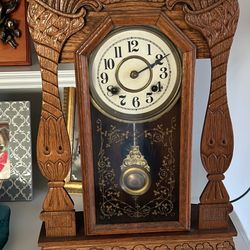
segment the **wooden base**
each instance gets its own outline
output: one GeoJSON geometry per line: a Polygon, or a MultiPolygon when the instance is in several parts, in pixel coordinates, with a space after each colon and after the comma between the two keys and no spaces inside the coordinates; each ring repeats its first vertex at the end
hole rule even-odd
{"type": "Polygon", "coordinates": [[[223,204],[199,204],[199,229],[221,229],[226,228],[229,226],[230,220],[229,213],[231,213],[233,209],[232,205],[230,203],[227,203],[223,204]]]}
{"type": "Polygon", "coordinates": [[[43,212],[40,214],[40,218],[44,221],[44,228],[46,228],[46,235],[47,237],[58,236],[65,236],[71,235],[69,236],[74,236],[76,235],[75,216],[75,210],[71,210],[73,211],[69,211],[49,212],[43,212]]]}
{"type": "Polygon", "coordinates": [[[87,249],[96,250],[149,250],[153,249],[156,250],[211,250],[215,249],[222,250],[231,250],[235,249],[233,238],[237,233],[235,227],[230,220],[229,228],[224,230],[198,230],[198,211],[197,206],[192,206],[192,227],[190,231],[186,232],[182,232],[145,234],[114,236],[85,236],[83,230],[83,216],[81,212],[76,213],[77,229],[77,237],[49,238],[45,236],[45,228],[43,224],[39,239],[39,246],[44,250],[83,250],[87,249]]]}

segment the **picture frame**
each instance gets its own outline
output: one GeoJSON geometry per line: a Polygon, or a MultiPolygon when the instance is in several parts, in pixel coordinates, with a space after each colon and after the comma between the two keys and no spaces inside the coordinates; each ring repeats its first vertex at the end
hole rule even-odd
{"type": "Polygon", "coordinates": [[[0,121],[0,179],[1,181],[6,180],[10,178],[10,157],[9,150],[10,134],[9,123],[6,121],[0,121]]]}
{"type": "Polygon", "coordinates": [[[32,160],[31,133],[30,110],[30,101],[15,101],[13,102],[0,102],[0,123],[5,125],[9,130],[9,140],[8,147],[10,167],[10,174],[9,178],[5,178],[1,180],[0,197],[0,201],[27,201],[32,200],[33,191],[32,188],[32,160]]]}
{"type": "Polygon", "coordinates": [[[71,165],[71,169],[65,181],[65,188],[71,193],[82,193],[82,179],[81,166],[80,145],[78,125],[78,118],[76,100],[76,88],[72,87],[67,87],[63,89],[63,108],[65,116],[67,129],[68,131],[71,147],[72,158],[71,165]]]}
{"type": "MultiPolygon", "coordinates": [[[[13,43],[7,42],[3,42],[10,39],[4,39],[2,34],[0,37],[1,38],[0,43],[0,55],[1,53],[0,62],[0,66],[6,66],[31,65],[31,58],[29,38],[29,34],[28,27],[26,19],[27,1],[25,0],[18,0],[17,6],[11,10],[7,17],[9,19],[13,22],[16,30],[12,33],[12,37],[14,41],[13,43]],[[16,48],[12,48],[16,45],[16,48]]],[[[6,12],[4,14],[2,9],[1,18],[0,22],[4,22],[4,16],[6,16],[6,12]]],[[[0,4],[3,5],[9,2],[8,1],[2,0],[0,4]]],[[[3,24],[0,29],[3,30],[3,24]]]]}

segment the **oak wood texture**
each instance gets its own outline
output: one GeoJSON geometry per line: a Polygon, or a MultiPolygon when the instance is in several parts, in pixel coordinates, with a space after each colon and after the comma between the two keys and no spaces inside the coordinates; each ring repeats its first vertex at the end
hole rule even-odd
{"type": "Polygon", "coordinates": [[[75,214],[73,202],[64,188],[64,180],[67,176],[70,168],[71,156],[70,144],[61,105],[58,88],[58,65],[60,53],[64,43],[70,35],[79,30],[84,24],[83,16],[84,12],[83,10],[76,14],[61,14],[57,10],[47,9],[49,7],[42,2],[29,1],[28,19],[30,30],[37,54],[41,69],[42,81],[42,108],[37,143],[37,154],[38,164],[42,174],[49,180],[49,190],[47,195],[43,204],[43,210],[40,217],[46,223],[46,232],[47,236],[76,235],[75,222],[75,214]]]}
{"type": "MultiPolygon", "coordinates": [[[[185,14],[183,11],[183,6],[178,6],[173,9],[163,9],[167,16],[176,24],[178,28],[184,32],[184,33],[195,45],[197,49],[197,58],[209,58],[210,53],[206,41],[203,36],[200,32],[194,29],[190,29],[190,26],[186,23],[185,18],[185,14]]],[[[61,62],[74,62],[74,54],[72,54],[72,51],[76,51],[80,43],[82,43],[91,33],[93,27],[85,27],[85,28],[71,36],[65,44],[63,51],[61,55],[61,62]]],[[[158,9],[163,6],[165,1],[161,1],[162,3],[155,4],[150,3],[154,1],[144,1],[145,3],[142,1],[125,1],[125,3],[120,3],[117,0],[115,4],[108,4],[104,7],[107,11],[124,9],[122,10],[127,11],[135,10],[134,6],[135,4],[137,10],[142,13],[147,9],[153,8],[158,9]]],[[[90,12],[86,17],[86,23],[90,23],[93,18],[100,18],[101,20],[101,15],[105,17],[107,14],[103,12],[99,13],[90,12]],[[97,13],[98,16],[99,17],[95,17],[97,13]]]]}
{"type": "Polygon", "coordinates": [[[198,207],[192,207],[192,230],[188,232],[177,232],[146,234],[127,235],[107,236],[86,236],[83,231],[82,213],[76,213],[77,227],[77,235],[74,237],[49,238],[45,236],[45,229],[43,226],[39,238],[39,246],[44,250],[73,250],[86,250],[90,249],[107,250],[115,249],[120,250],[194,250],[234,250],[235,246],[233,241],[233,237],[236,236],[236,231],[230,220],[229,227],[225,230],[198,230],[198,207]]]}
{"type": "Polygon", "coordinates": [[[238,22],[239,12],[238,2],[236,0],[214,1],[203,2],[203,7],[200,1],[180,0],[170,0],[169,4],[171,7],[180,2],[183,2],[190,7],[185,9],[185,19],[188,24],[195,29],[200,31],[207,41],[210,53],[211,61],[211,85],[201,144],[201,157],[204,167],[208,173],[208,179],[209,181],[200,198],[199,225],[201,229],[216,228],[227,228],[229,221],[229,213],[233,210],[232,206],[229,202],[229,197],[225,187],[222,181],[224,178],[224,174],[230,165],[233,153],[233,133],[227,100],[226,83],[227,65],[231,46],[238,22]]]}
{"type": "Polygon", "coordinates": [[[0,66],[9,66],[26,65],[30,65],[31,63],[30,49],[29,38],[28,26],[26,20],[26,13],[27,7],[26,0],[19,0],[19,2],[16,10],[11,14],[11,18],[17,20],[18,24],[18,28],[21,32],[21,36],[19,38],[15,38],[18,45],[16,49],[14,49],[9,45],[0,43],[0,66]]]}
{"type": "Polygon", "coordinates": [[[157,11],[145,11],[142,13],[136,13],[127,11],[126,14],[118,13],[111,13],[102,23],[90,24],[93,34],[87,39],[76,53],[76,68],[79,109],[79,116],[81,127],[80,131],[81,135],[82,161],[84,166],[83,171],[83,186],[85,226],[87,235],[96,235],[130,233],[140,233],[143,226],[143,232],[177,231],[186,230],[190,229],[190,187],[191,153],[192,127],[193,91],[195,51],[195,47],[190,41],[169,19],[165,14],[157,11]],[[115,28],[126,27],[133,25],[148,25],[157,27],[166,35],[170,38],[175,45],[181,50],[183,57],[182,66],[183,64],[181,99],[181,122],[180,165],[178,167],[180,172],[179,177],[180,182],[179,187],[179,216],[179,220],[175,221],[147,222],[123,224],[96,224],[95,191],[94,173],[93,152],[92,139],[92,131],[90,99],[89,89],[88,62],[89,55],[110,31],[115,28]]]}
{"type": "MultiPolygon", "coordinates": [[[[69,227],[66,222],[74,213],[73,203],[63,187],[63,181],[69,171],[70,153],[70,147],[58,93],[58,84],[57,69],[59,61],[64,62],[73,62],[76,49],[91,36],[95,39],[93,29],[97,24],[101,24],[113,13],[112,20],[119,26],[122,21],[119,15],[131,12],[137,13],[138,18],[148,12],[155,13],[150,17],[143,20],[141,24],[146,21],[154,26],[156,13],[165,13],[186,35],[196,45],[198,58],[211,58],[212,69],[211,74],[211,87],[201,143],[201,156],[204,167],[208,174],[208,183],[200,198],[199,211],[199,229],[211,229],[217,235],[221,232],[227,232],[230,227],[229,214],[232,209],[226,189],[223,184],[224,173],[229,167],[233,152],[233,134],[227,102],[226,87],[226,78],[228,58],[239,15],[239,8],[237,0],[144,0],[140,1],[118,0],[83,0],[73,1],[67,0],[63,1],[57,0],[30,0],[28,15],[30,30],[40,62],[43,84],[43,101],[37,148],[39,165],[42,173],[49,181],[49,191],[44,203],[41,217],[45,222],[46,236],[63,236],[75,234],[74,217],[69,227]]],[[[234,249],[231,236],[229,234],[229,244],[220,246],[215,244],[213,239],[207,240],[210,245],[207,249],[234,249]]],[[[88,94],[86,88],[82,94],[87,98],[82,99],[82,105],[89,106],[88,94]]],[[[183,249],[198,249],[198,243],[183,249]]],[[[192,236],[189,240],[195,242],[198,236],[192,236]]],[[[105,32],[113,27],[110,22],[105,32]]],[[[132,17],[129,22],[133,23],[134,19],[132,17]]],[[[192,115],[187,113],[182,117],[192,115]]],[[[75,248],[76,249],[85,249],[85,247],[75,248]]],[[[192,74],[186,77],[192,78],[192,74]]],[[[83,133],[89,133],[89,129],[83,133]]],[[[88,177],[84,180],[88,183],[88,177]]],[[[149,249],[159,248],[155,246],[149,249]]],[[[128,238],[127,243],[132,239],[128,238]]],[[[83,67],[87,67],[83,62],[83,67]]]]}

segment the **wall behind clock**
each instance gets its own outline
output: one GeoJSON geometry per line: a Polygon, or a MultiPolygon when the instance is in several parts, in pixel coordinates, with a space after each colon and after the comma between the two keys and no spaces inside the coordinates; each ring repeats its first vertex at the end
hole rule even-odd
{"type": "MultiPolygon", "coordinates": [[[[234,41],[230,56],[228,70],[228,99],[234,131],[234,154],[230,169],[226,172],[226,178],[224,182],[229,193],[231,200],[236,198],[247,190],[250,185],[250,99],[250,1],[243,0],[239,0],[240,8],[240,18],[237,32],[234,41]]],[[[200,140],[208,96],[210,80],[210,60],[197,60],[195,88],[194,111],[194,121],[193,157],[192,193],[192,201],[197,203],[201,192],[206,182],[205,173],[203,169],[199,154],[200,146],[200,140]]],[[[250,193],[237,202],[233,204],[235,212],[239,218],[249,240],[250,238],[250,193]]]]}
{"type": "MultiPolygon", "coordinates": [[[[250,16],[250,1],[241,0],[239,1],[241,10],[238,30],[237,31],[232,49],[229,66],[228,83],[229,106],[231,111],[233,125],[235,132],[235,147],[233,160],[231,166],[226,175],[227,178],[225,182],[227,188],[228,188],[231,198],[233,199],[243,193],[250,185],[250,168],[249,164],[250,156],[250,76],[250,16]]],[[[250,193],[242,199],[234,204],[234,208],[241,221],[243,226],[245,229],[249,240],[250,238],[250,193]]]]}

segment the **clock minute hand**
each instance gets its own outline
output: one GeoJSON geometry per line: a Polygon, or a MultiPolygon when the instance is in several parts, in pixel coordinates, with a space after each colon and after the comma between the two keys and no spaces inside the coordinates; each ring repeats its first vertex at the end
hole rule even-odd
{"type": "Polygon", "coordinates": [[[163,59],[170,55],[171,54],[168,54],[158,59],[153,63],[141,70],[137,72],[139,74],[148,69],[152,69],[153,68],[157,65],[160,64],[163,59]]]}
{"type": "Polygon", "coordinates": [[[133,79],[136,79],[139,75],[139,74],[148,69],[152,69],[153,68],[157,65],[160,64],[163,59],[170,55],[170,53],[156,60],[154,63],[150,64],[146,67],[139,71],[134,70],[130,73],[130,77],[133,79]]]}

